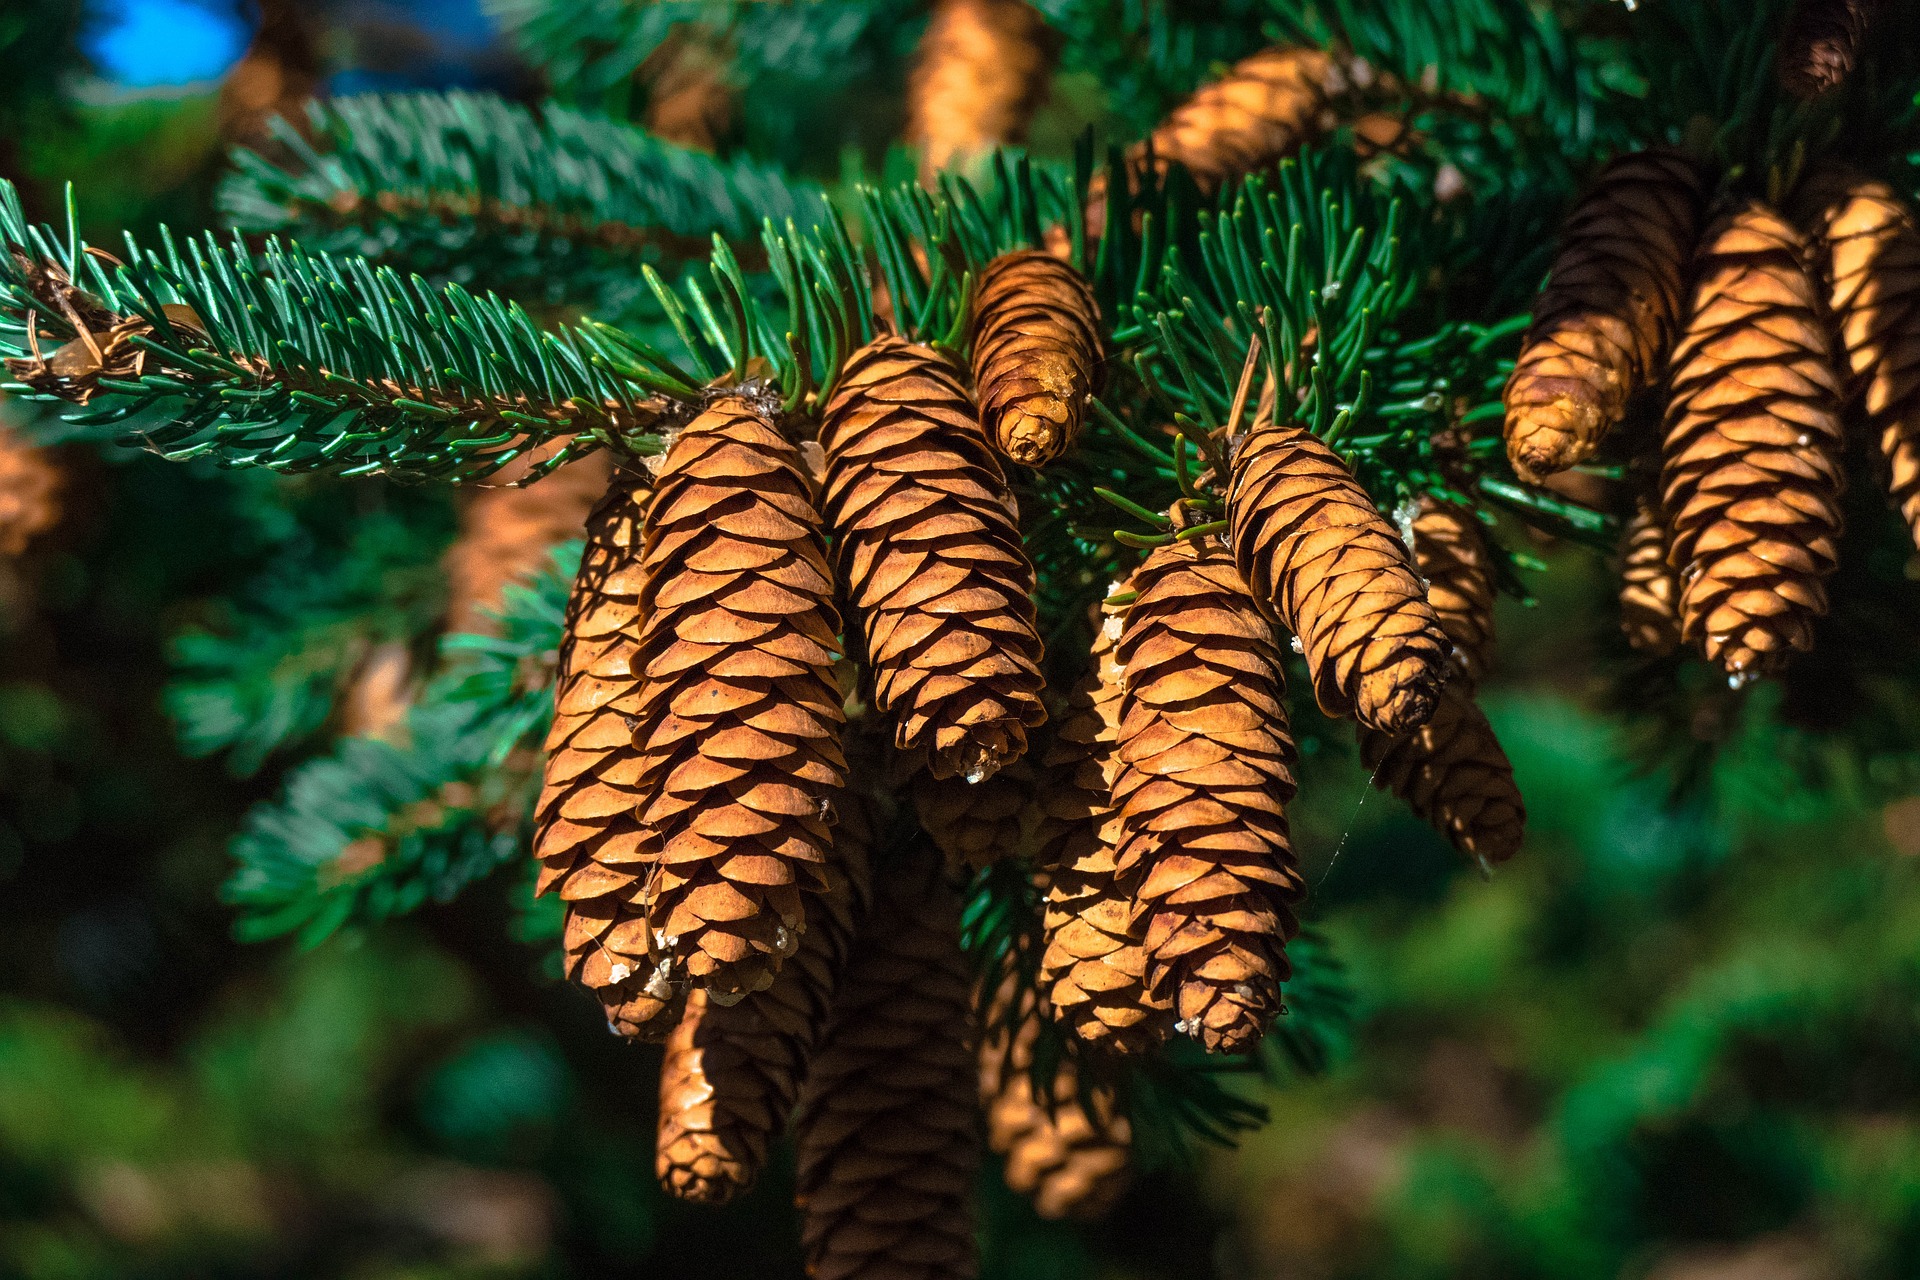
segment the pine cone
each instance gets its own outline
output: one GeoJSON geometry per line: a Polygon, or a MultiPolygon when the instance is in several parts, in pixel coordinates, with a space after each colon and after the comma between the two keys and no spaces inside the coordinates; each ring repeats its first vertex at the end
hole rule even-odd
{"type": "Polygon", "coordinates": [[[1669,516],[1672,564],[1679,573],[1683,637],[1701,644],[1737,684],[1778,669],[1792,651],[1811,647],[1813,622],[1827,607],[1824,579],[1836,568],[1842,491],[1840,385],[1816,287],[1804,268],[1804,244],[1790,226],[1757,201],[1736,206],[1715,221],[1698,262],[1691,317],[1673,358],[1662,479],[1662,506],[1669,516]]]}
{"type": "Polygon", "coordinates": [[[920,148],[922,180],[981,156],[998,146],[1024,140],[1029,120],[1045,96],[1053,67],[1055,41],[1043,18],[1024,0],[940,0],[921,41],[910,81],[906,139],[920,148]]]}
{"type": "Polygon", "coordinates": [[[847,596],[863,625],[877,708],[897,718],[896,744],[903,752],[925,753],[933,775],[981,781],[1026,752],[1026,730],[1043,723],[1041,646],[1032,599],[1035,572],[1021,544],[1013,501],[956,373],[935,352],[884,336],[851,356],[825,414],[821,436],[828,462],[823,508],[836,537],[837,563],[847,596]]]}
{"type": "Polygon", "coordinates": [[[0,426],[0,555],[11,557],[22,554],[31,541],[57,524],[61,516],[64,475],[47,450],[35,446],[11,428],[0,426]]]}
{"type": "Polygon", "coordinates": [[[1271,48],[1239,61],[1222,78],[1202,86],[1155,129],[1150,140],[1155,163],[1177,162],[1187,168],[1203,191],[1210,193],[1226,181],[1266,167],[1288,157],[1331,125],[1332,99],[1349,91],[1347,75],[1333,54],[1312,48],[1271,48]]]}
{"type": "Polygon", "coordinates": [[[642,74],[647,81],[646,129],[656,136],[683,147],[712,152],[731,131],[736,108],[735,91],[728,81],[728,56],[709,39],[697,35],[698,28],[688,23],[673,34],[643,63],[642,74]]]}
{"type": "Polygon", "coordinates": [[[1023,845],[1027,820],[1034,796],[1034,773],[1025,757],[990,778],[972,785],[963,778],[938,779],[922,769],[913,777],[911,794],[920,825],[946,859],[950,869],[979,869],[1019,852],[1023,845]]]}
{"type": "Polygon", "coordinates": [[[1486,864],[1505,862],[1522,846],[1525,812],[1509,761],[1485,716],[1467,688],[1456,682],[1445,687],[1432,720],[1420,729],[1397,738],[1372,731],[1361,732],[1362,757],[1376,787],[1394,792],[1422,819],[1446,836],[1461,854],[1486,864]]]}
{"type": "Polygon", "coordinates": [[[1565,223],[1548,285],[1536,303],[1533,321],[1505,391],[1507,452],[1516,472],[1533,482],[1590,458],[1609,428],[1623,416],[1630,397],[1659,377],[1681,318],[1686,267],[1699,234],[1702,196],[1700,174],[1689,160],[1671,151],[1651,150],[1624,157],[1605,169],[1565,223]]]}
{"type": "Polygon", "coordinates": [[[1043,467],[1068,451],[1077,439],[1102,353],[1097,303],[1087,282],[1075,269],[1044,251],[1027,250],[1004,254],[989,264],[979,279],[973,316],[973,376],[980,400],[980,422],[1003,455],[1030,467],[1043,467]]]}
{"type": "Polygon", "coordinates": [[[1427,600],[1452,648],[1453,665],[1470,686],[1477,686],[1492,668],[1495,640],[1493,612],[1496,596],[1493,574],[1493,552],[1472,510],[1425,495],[1412,524],[1412,550],[1417,571],[1427,584],[1427,600]]]}
{"type": "Polygon", "coordinates": [[[1855,175],[1831,174],[1816,186],[1814,246],[1850,374],[1850,396],[1859,398],[1890,469],[1890,492],[1920,546],[1920,232],[1910,209],[1887,184],[1855,175]]]}
{"type": "MultiPolygon", "coordinates": [[[[990,1033],[982,1038],[979,1079],[990,1149],[1005,1157],[1004,1176],[1009,1188],[1031,1199],[1041,1218],[1089,1220],[1106,1215],[1130,1182],[1131,1124],[1110,1087],[1090,1083],[1084,1091],[1073,1058],[1062,1055],[1048,1095],[1037,1094],[1033,1082],[1035,1048],[1047,1017],[1030,991],[1017,1018],[998,1008],[989,1016],[990,1033]]],[[[1013,998],[1003,991],[1001,1002],[1013,998]]]]}
{"type": "Polygon", "coordinates": [[[1838,87],[1859,61],[1867,31],[1878,5],[1878,0],[1799,0],[1787,21],[1779,53],[1778,70],[1782,85],[1793,95],[1806,101],[1838,87]]]}
{"type": "Polygon", "coordinates": [[[977,1272],[972,1193],[980,1157],[969,966],[958,942],[960,900],[942,880],[933,850],[919,848],[876,869],[876,901],[861,930],[834,1004],[832,1019],[804,1089],[797,1119],[798,1155],[797,1189],[808,1274],[818,1280],[895,1276],[942,1280],[970,1280],[977,1272]]]}
{"type": "Polygon", "coordinates": [[[447,627],[451,632],[491,632],[506,586],[540,571],[555,545],[581,536],[586,518],[608,486],[612,472],[610,456],[602,450],[564,465],[529,487],[483,488],[472,495],[461,512],[459,536],[443,560],[449,581],[447,627]]]}
{"type": "Polygon", "coordinates": [[[1118,882],[1133,887],[1150,991],[1172,1002],[1181,1029],[1215,1053],[1249,1048],[1280,1007],[1280,984],[1289,975],[1283,947],[1298,929],[1293,908],[1306,891],[1291,850],[1283,806],[1294,795],[1293,752],[1284,704],[1282,664],[1270,624],[1257,609],[1225,546],[1210,538],[1158,547],[1133,578],[1139,596],[1128,609],[1117,652],[1125,687],[1112,802],[1119,814],[1118,882]]]}
{"type": "Polygon", "coordinates": [[[1241,440],[1235,459],[1229,497],[1232,538],[1240,569],[1259,600],[1273,608],[1281,624],[1298,636],[1313,677],[1318,704],[1330,715],[1352,715],[1364,726],[1395,734],[1415,729],[1430,717],[1446,665],[1447,641],[1400,538],[1335,453],[1310,433],[1295,426],[1264,426],[1241,440]]]}
{"type": "Polygon", "coordinates": [[[340,703],[339,720],[341,734],[390,741],[404,739],[407,714],[412,705],[415,673],[412,653],[405,641],[393,640],[375,646],[362,659],[347,682],[340,703]]]}
{"type": "Polygon", "coordinates": [[[1047,869],[1060,863],[1069,840],[1085,837],[1109,812],[1112,748],[1118,728],[1123,685],[1113,654],[1121,629],[1121,617],[1095,609],[1089,669],[1069,695],[1064,713],[1057,721],[1041,761],[1037,800],[1036,865],[1047,869]]]}
{"type": "Polygon", "coordinates": [[[1656,656],[1666,656],[1679,646],[1680,636],[1678,608],[1679,590],[1669,563],[1668,537],[1664,519],[1654,504],[1642,501],[1627,528],[1622,545],[1621,626],[1632,648],[1656,656]]]}
{"type": "Polygon", "coordinates": [[[691,993],[685,1015],[667,1041],[661,1072],[660,1111],[656,1167],[663,1186],[679,1199],[718,1204],[749,1188],[764,1165],[769,1146],[789,1120],[810,1060],[827,1025],[833,994],[871,889],[869,867],[873,834],[865,805],[850,797],[835,828],[830,891],[807,899],[807,928],[796,954],[782,966],[770,987],[728,1006],[715,1002],[705,989],[691,993]]]}
{"type": "Polygon", "coordinates": [[[646,674],[632,739],[641,751],[641,856],[651,865],[647,892],[655,949],[718,997],[765,988],[805,928],[803,894],[824,891],[835,802],[845,784],[841,696],[832,671],[838,656],[832,579],[810,482],[798,451],[743,397],[718,399],[682,431],[666,454],[644,528],[644,623],[636,663],[646,674]]]}

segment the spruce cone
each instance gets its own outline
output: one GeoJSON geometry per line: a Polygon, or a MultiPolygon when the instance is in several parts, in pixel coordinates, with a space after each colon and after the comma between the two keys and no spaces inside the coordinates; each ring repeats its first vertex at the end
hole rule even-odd
{"type": "Polygon", "coordinates": [[[698,28],[688,24],[671,36],[643,63],[642,72],[647,81],[646,129],[654,135],[683,147],[713,152],[732,129],[736,106],[735,93],[728,81],[728,56],[709,39],[697,34],[698,28]]]}
{"type": "Polygon", "coordinates": [[[956,373],[935,352],[884,336],[852,355],[826,412],[820,438],[828,459],[823,508],[836,537],[836,559],[848,598],[863,625],[877,708],[897,718],[896,744],[903,752],[925,753],[933,776],[981,781],[1026,752],[1026,730],[1043,723],[1041,646],[1032,599],[1035,574],[1020,541],[1012,499],[956,373]]]}
{"type": "Polygon", "coordinates": [[[1651,502],[1642,502],[1624,533],[1622,547],[1621,626],[1632,648],[1656,656],[1665,656],[1678,647],[1681,638],[1678,610],[1679,590],[1669,563],[1668,536],[1663,516],[1651,502]]]}
{"type": "Polygon", "coordinates": [[[405,721],[413,700],[415,671],[412,653],[405,641],[393,640],[375,646],[357,665],[340,700],[339,722],[342,735],[397,741],[405,737],[405,721]]]}
{"type": "Polygon", "coordinates": [[[1815,222],[1815,247],[1850,374],[1850,395],[1859,398],[1889,466],[1891,495],[1920,546],[1920,231],[1908,206],[1887,184],[1857,176],[1840,176],[1824,185],[1815,222]]]}
{"type": "Polygon", "coordinates": [[[922,180],[979,157],[999,146],[1024,139],[1029,121],[1045,95],[1054,63],[1054,39],[1043,18],[1024,0],[940,0],[920,44],[909,87],[907,142],[920,147],[922,180]]]}
{"type": "Polygon", "coordinates": [[[1271,165],[1287,157],[1328,127],[1333,98],[1348,91],[1347,77],[1339,62],[1326,51],[1308,48],[1271,48],[1241,60],[1220,79],[1203,86],[1156,128],[1150,141],[1156,163],[1177,162],[1187,168],[1203,191],[1210,193],[1226,181],[1271,165]]]}
{"type": "Polygon", "coordinates": [[[1364,726],[1391,733],[1410,732],[1429,718],[1446,667],[1447,641],[1400,538],[1334,452],[1302,427],[1269,425],[1254,431],[1241,442],[1234,463],[1229,499],[1232,539],[1240,569],[1255,593],[1299,639],[1313,677],[1318,705],[1330,715],[1352,715],[1364,726]]]}
{"type": "Polygon", "coordinates": [[[973,317],[973,374],[980,401],[980,422],[1003,455],[1027,466],[1042,467],[1071,449],[1078,436],[1102,351],[1098,308],[1089,285],[1075,269],[1044,251],[1025,250],[997,257],[980,276],[973,317]]]}
{"type": "Polygon", "coordinates": [[[1675,153],[1656,149],[1624,157],[1605,169],[1565,223],[1548,285],[1536,303],[1533,321],[1505,391],[1507,451],[1520,476],[1535,482],[1590,458],[1609,428],[1623,416],[1629,398],[1661,376],[1666,355],[1681,319],[1686,266],[1698,238],[1702,199],[1700,175],[1690,161],[1675,153]]]}
{"type": "Polygon", "coordinates": [[[798,1149],[797,1191],[808,1274],[820,1280],[892,1276],[966,1280],[977,1273],[972,1191],[980,1157],[969,966],[958,942],[960,900],[943,881],[932,849],[918,849],[876,870],[875,903],[861,930],[835,1001],[832,1019],[804,1089],[797,1119],[798,1149]]]}
{"type": "Polygon", "coordinates": [[[919,824],[947,860],[950,869],[980,869],[1020,851],[1034,792],[1034,774],[1026,757],[976,785],[961,778],[939,779],[922,770],[912,780],[912,797],[919,824]]]}
{"type": "Polygon", "coordinates": [[[679,1199],[718,1204],[749,1188],[765,1162],[769,1146],[789,1120],[811,1057],[827,1024],[833,994],[870,892],[869,865],[873,835],[865,806],[857,801],[843,805],[834,838],[830,891],[807,898],[807,928],[796,954],[783,965],[770,987],[729,1006],[715,1002],[706,990],[692,993],[684,1017],[668,1039],[661,1070],[660,1107],[656,1168],[663,1187],[679,1199]]]}
{"type": "Polygon", "coordinates": [[[1793,95],[1806,101],[1836,88],[1850,74],[1860,58],[1868,28],[1879,0],[1799,0],[1789,17],[1780,48],[1778,67],[1781,84],[1793,95]]]}
{"type": "Polygon", "coordinates": [[[1423,496],[1412,526],[1414,560],[1420,576],[1427,581],[1427,599],[1452,647],[1454,667],[1470,686],[1477,686],[1492,668],[1495,641],[1493,612],[1496,598],[1491,549],[1472,510],[1423,496]]]}
{"type": "Polygon", "coordinates": [[[540,570],[555,545],[581,536],[586,518],[608,486],[612,471],[611,457],[602,450],[565,464],[529,487],[483,488],[471,496],[461,513],[459,538],[448,550],[444,562],[449,581],[447,628],[455,632],[491,632],[492,614],[500,608],[505,587],[540,570]]]}
{"type": "Polygon", "coordinates": [[[1813,622],[1828,607],[1823,579],[1835,569],[1841,522],[1841,391],[1816,285],[1804,267],[1804,245],[1792,228],[1758,201],[1738,205],[1715,221],[1697,266],[1691,318],[1673,357],[1662,479],[1662,506],[1669,516],[1672,564],[1680,574],[1682,631],[1739,683],[1779,668],[1792,651],[1811,647],[1813,622]]]}
{"type": "Polygon", "coordinates": [[[644,623],[635,663],[646,674],[632,739],[641,752],[641,855],[651,866],[647,888],[654,950],[722,999],[765,988],[806,927],[802,894],[826,890],[833,805],[845,783],[841,695],[831,670],[838,657],[832,580],[810,482],[798,451],[743,397],[716,400],[677,437],[665,457],[644,528],[644,623]]]}
{"type": "Polygon", "coordinates": [[[64,475],[47,450],[35,446],[11,428],[0,425],[0,555],[12,557],[22,554],[33,539],[53,527],[61,519],[64,475]]]}
{"type": "Polygon", "coordinates": [[[1121,629],[1121,619],[1095,609],[1089,669],[1068,696],[1065,712],[1058,720],[1041,761],[1036,842],[1038,867],[1049,868],[1060,863],[1068,841],[1090,835],[1090,829],[1109,814],[1112,748],[1118,728],[1123,685],[1113,652],[1121,629]]]}
{"type": "Polygon", "coordinates": [[[1486,718],[1468,689],[1455,682],[1444,689],[1432,720],[1420,729],[1397,738],[1371,731],[1361,733],[1362,756],[1377,788],[1390,789],[1421,818],[1447,837],[1460,853],[1483,863],[1503,863],[1519,850],[1524,834],[1525,811],[1509,761],[1486,718]]]}
{"type": "Polygon", "coordinates": [[[1033,994],[1027,993],[1023,1014],[1015,1021],[996,1011],[981,1045],[979,1079],[990,1148],[1005,1158],[1004,1175],[1009,1188],[1030,1198],[1041,1218],[1093,1219],[1103,1216],[1125,1191],[1130,1180],[1131,1125],[1111,1088],[1092,1084],[1084,1092],[1072,1057],[1062,1055],[1048,1095],[1037,1094],[1032,1079],[1035,1051],[1046,1018],[1033,994]]]}
{"type": "Polygon", "coordinates": [[[1182,1030],[1214,1052],[1239,1052],[1256,1041],[1280,1006],[1280,984],[1289,975],[1283,947],[1297,930],[1294,907],[1306,891],[1292,854],[1283,806],[1294,795],[1293,752],[1284,704],[1281,658],[1269,622],[1260,614],[1227,550],[1215,539],[1198,539],[1157,548],[1133,578],[1139,596],[1128,609],[1117,653],[1125,677],[1112,804],[1119,810],[1118,879],[1134,889],[1151,992],[1172,1002],[1182,1030]]]}

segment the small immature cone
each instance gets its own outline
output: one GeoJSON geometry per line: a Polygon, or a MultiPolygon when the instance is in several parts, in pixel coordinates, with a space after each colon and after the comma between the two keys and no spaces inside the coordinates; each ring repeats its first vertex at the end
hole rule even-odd
{"type": "Polygon", "coordinates": [[[1037,468],[1056,460],[1072,447],[1080,431],[1102,351],[1098,308],[1089,285],[1075,269],[1044,251],[1022,250],[997,257],[980,276],[973,314],[973,376],[980,403],[980,422],[1001,453],[1018,463],[1037,468]]]}
{"type": "Polygon", "coordinates": [[[1238,1052],[1251,1047],[1280,1008],[1280,986],[1289,973],[1284,948],[1298,927],[1294,909],[1306,891],[1291,848],[1284,807],[1294,794],[1294,753],[1284,705],[1282,660],[1269,622],[1259,611],[1224,545],[1204,538],[1157,548],[1134,576],[1138,599],[1128,608],[1117,654],[1125,678],[1112,802],[1119,812],[1118,881],[1133,890],[1150,991],[1173,1004],[1178,1030],[1195,1037],[1211,1052],[1238,1052]]]}
{"type": "Polygon", "coordinates": [[[35,538],[53,527],[61,518],[64,475],[47,450],[34,445],[13,429],[0,425],[0,555],[19,556],[35,538]]]}
{"type": "Polygon", "coordinates": [[[1367,727],[1394,734],[1410,731],[1428,720],[1446,670],[1448,643],[1402,541],[1337,455],[1309,431],[1290,425],[1266,425],[1246,436],[1236,452],[1229,497],[1232,543],[1242,573],[1256,595],[1299,640],[1306,657],[1320,707],[1330,715],[1350,715],[1367,727]]]}
{"type": "Polygon", "coordinates": [[[940,779],[923,770],[917,773],[911,784],[912,799],[920,825],[954,869],[979,869],[1017,853],[1024,843],[1026,822],[1034,791],[1034,771],[1025,757],[976,785],[958,777],[940,779]]]}
{"type": "Polygon", "coordinates": [[[1331,125],[1333,99],[1349,90],[1348,78],[1337,57],[1323,50],[1307,48],[1272,48],[1243,59],[1219,79],[1202,86],[1155,129],[1150,140],[1156,162],[1176,162],[1188,168],[1203,191],[1211,192],[1224,182],[1271,165],[1287,157],[1331,125]]]}
{"type": "Polygon", "coordinates": [[[652,938],[620,939],[622,946],[645,945],[722,1001],[766,987],[805,929],[804,895],[826,891],[834,805],[846,782],[841,694],[833,675],[839,623],[813,487],[797,449],[744,397],[717,399],[678,435],[664,458],[644,527],[644,623],[634,664],[645,672],[632,738],[641,753],[641,855],[650,865],[646,889],[652,938]]]}
{"type": "Polygon", "coordinates": [[[1525,811],[1510,762],[1469,689],[1455,681],[1444,689],[1433,718],[1420,729],[1397,738],[1371,731],[1361,732],[1362,756],[1376,787],[1392,791],[1419,817],[1447,837],[1461,854],[1490,865],[1505,862],[1520,848],[1524,834],[1525,811]]]}
{"type": "Polygon", "coordinates": [[[955,370],[933,351],[887,335],[853,353],[825,413],[820,437],[828,460],[822,507],[836,536],[836,566],[864,632],[876,706],[896,720],[896,747],[925,757],[934,777],[982,781],[1026,752],[1027,730],[1043,723],[1041,648],[1033,599],[1035,573],[1020,540],[1013,500],[955,370]]]}
{"type": "Polygon", "coordinates": [[[1764,204],[1752,200],[1732,207],[1711,227],[1698,264],[1690,321],[1673,357],[1662,472],[1662,506],[1669,516],[1671,562],[1680,576],[1682,636],[1696,643],[1738,683],[1779,670],[1792,652],[1811,648],[1813,622],[1828,608],[1824,580],[1837,565],[1842,484],[1841,385],[1817,287],[1804,266],[1806,248],[1796,232],[1764,204]]]}
{"type": "Polygon", "coordinates": [[[581,535],[588,515],[608,486],[612,473],[611,455],[601,450],[566,464],[528,487],[485,488],[474,493],[461,512],[459,536],[443,560],[449,581],[447,628],[455,632],[484,632],[492,629],[491,615],[500,609],[506,585],[531,576],[544,566],[554,546],[581,535]]]}
{"type": "Polygon", "coordinates": [[[1642,501],[1626,530],[1621,548],[1621,626],[1631,647],[1654,656],[1667,656],[1680,644],[1679,589],[1669,562],[1668,537],[1664,519],[1654,504],[1642,501]]]}
{"type": "Polygon", "coordinates": [[[1493,575],[1493,552],[1473,511],[1426,495],[1421,500],[1412,525],[1414,561],[1419,574],[1427,583],[1427,598],[1452,649],[1455,671],[1473,687],[1482,682],[1492,667],[1495,641],[1493,613],[1496,597],[1493,575]]]}
{"type": "Polygon", "coordinates": [[[1507,452],[1520,477],[1535,482],[1590,458],[1610,427],[1624,415],[1629,398],[1659,377],[1683,311],[1686,266],[1698,239],[1703,197],[1699,172],[1689,159],[1661,149],[1626,156],[1607,167],[1575,208],[1561,232],[1560,247],[1505,393],[1507,452]]]}
{"type": "Polygon", "coordinates": [[[1031,116],[1043,100],[1053,68],[1055,41],[1043,18],[1024,0],[939,0],[919,47],[909,85],[907,141],[920,148],[922,181],[930,181],[940,171],[964,165],[999,146],[1024,140],[1031,116]]]}
{"type": "Polygon", "coordinates": [[[1815,98],[1839,86],[1859,62],[1870,23],[1881,0],[1798,0],[1788,19],[1780,47],[1778,69],[1783,87],[1802,100],[1815,98]]]}
{"type": "Polygon", "coordinates": [[[973,1192],[981,1155],[970,968],[959,942],[960,899],[941,877],[938,857],[920,847],[875,868],[875,903],[859,933],[834,1003],[832,1018],[803,1090],[797,1120],[797,1190],[808,1276],[829,1280],[875,1277],[968,1280],[977,1273],[973,1192]]]}

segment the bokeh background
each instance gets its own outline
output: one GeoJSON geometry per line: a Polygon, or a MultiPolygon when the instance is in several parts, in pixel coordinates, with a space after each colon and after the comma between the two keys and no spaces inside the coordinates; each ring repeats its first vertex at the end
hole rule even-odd
{"type": "MultiPolygon", "coordinates": [[[[1297,817],[1317,925],[1346,966],[1355,1015],[1326,1072],[1277,1084],[1232,1080],[1271,1120],[1232,1146],[1156,1154],[1116,1213],[1090,1228],[1044,1224],[991,1180],[983,1185],[986,1275],[1005,1278],[1170,1277],[1792,1280],[1920,1277],[1920,771],[1906,746],[1788,729],[1763,689],[1728,723],[1653,724],[1604,634],[1609,569],[1589,551],[1535,543],[1530,604],[1502,602],[1504,671],[1484,696],[1530,805],[1525,853],[1487,881],[1367,782],[1347,750],[1325,750],[1297,817]]],[[[54,532],[0,570],[0,1276],[44,1280],[90,1277],[766,1277],[799,1274],[786,1169],[723,1212],[676,1205],[653,1186],[651,1052],[609,1038],[592,1003],[559,983],[525,919],[516,872],[387,924],[343,930],[319,946],[238,940],[220,891],[245,813],[277,790],[284,759],[208,758],[179,732],[199,641],[233,634],[232,584],[325,564],[331,549],[387,529],[413,547],[443,545],[454,525],[444,495],[203,470],[64,446],[67,514],[54,532]]],[[[264,117],[311,95],[427,87],[480,87],[531,100],[542,88],[476,0],[320,0],[287,8],[210,0],[6,0],[0,7],[0,171],[54,218],[72,180],[96,244],[127,228],[216,225],[213,193],[230,144],[265,142],[264,117]]],[[[877,59],[850,112],[746,100],[716,122],[715,144],[779,158],[827,179],[883,170],[899,121],[899,57],[877,59]]],[[[1036,149],[1062,153],[1087,122],[1125,129],[1146,95],[1084,72],[1063,78],[1036,132],[1036,149]]],[[[381,592],[433,614],[436,575],[397,555],[381,592]]],[[[297,717],[300,671],[277,671],[273,683],[297,717]]]]}

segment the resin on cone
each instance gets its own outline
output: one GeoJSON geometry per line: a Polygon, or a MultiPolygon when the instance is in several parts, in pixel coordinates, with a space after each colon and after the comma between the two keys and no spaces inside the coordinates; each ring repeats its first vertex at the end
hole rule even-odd
{"type": "Polygon", "coordinates": [[[1786,23],[1779,52],[1778,69],[1782,85],[1797,98],[1812,99],[1837,88],[1852,72],[1862,55],[1869,27],[1881,0],[1798,0],[1786,23]]]}
{"type": "Polygon", "coordinates": [[[1420,729],[1399,738],[1364,729],[1360,735],[1363,763],[1373,774],[1373,784],[1398,796],[1420,818],[1445,836],[1462,855],[1485,864],[1503,863],[1519,850],[1524,836],[1525,811],[1509,760],[1468,688],[1457,681],[1445,687],[1433,718],[1420,729]]]}
{"type": "Polygon", "coordinates": [[[462,633],[491,632],[508,584],[530,577],[544,567],[553,548],[570,539],[581,537],[587,516],[605,492],[613,474],[610,454],[600,450],[568,463],[529,486],[484,487],[470,497],[461,511],[459,535],[443,560],[449,578],[447,629],[462,633]]]}
{"type": "Polygon", "coordinates": [[[1491,670],[1495,648],[1493,552],[1477,518],[1472,510],[1425,495],[1412,522],[1413,552],[1417,571],[1427,584],[1427,598],[1451,647],[1454,669],[1471,686],[1477,686],[1491,670]]]}
{"type": "Polygon", "coordinates": [[[1240,569],[1256,595],[1298,639],[1307,660],[1319,706],[1330,715],[1355,717],[1363,726],[1391,733],[1409,732],[1430,717],[1446,668],[1449,645],[1402,540],[1336,454],[1310,432],[1292,425],[1265,425],[1249,434],[1237,446],[1229,498],[1232,542],[1240,569]]]}
{"type": "Polygon", "coordinates": [[[1536,481],[1590,458],[1609,429],[1624,415],[1630,397],[1659,379],[1683,312],[1687,264],[1698,239],[1703,199],[1699,172],[1689,159],[1668,150],[1651,150],[1623,157],[1604,170],[1565,224],[1547,286],[1535,303],[1532,323],[1505,391],[1507,452],[1521,478],[1536,481]]]}
{"type": "Polygon", "coordinates": [[[1696,283],[1688,325],[1674,353],[1665,429],[1661,500],[1669,521],[1671,562],[1680,578],[1682,633],[1737,683],[1779,670],[1793,652],[1811,648],[1814,622],[1828,608],[1824,580],[1836,568],[1841,521],[1841,387],[1819,289],[1805,268],[1805,244],[1780,216],[1756,201],[1731,206],[1711,227],[1695,270],[1696,283]]]}
{"type": "Polygon", "coordinates": [[[1621,626],[1631,648],[1655,656],[1667,656],[1680,645],[1679,590],[1669,559],[1669,542],[1664,518],[1652,502],[1642,501],[1624,533],[1621,555],[1621,626]]]}
{"type": "Polygon", "coordinates": [[[1026,752],[1027,730],[1043,723],[1041,652],[1034,602],[1035,572],[1020,540],[1013,500],[955,369],[933,351],[888,335],[854,353],[826,410],[820,438],[828,459],[823,508],[836,537],[836,561],[848,599],[864,632],[876,706],[895,720],[897,748],[925,759],[934,777],[982,781],[1026,752]]]}
{"type": "Polygon", "coordinates": [[[1024,141],[1029,121],[1045,96],[1054,64],[1054,36],[1042,17],[1024,0],[939,0],[919,45],[909,83],[907,141],[921,150],[921,179],[930,183],[937,172],[963,166],[1002,145],[1024,141]]]}
{"type": "Polygon", "coordinates": [[[1044,251],[1024,250],[1002,255],[989,264],[978,281],[973,317],[973,372],[982,425],[1001,453],[1016,462],[1038,468],[1055,460],[1071,448],[1079,435],[1102,352],[1098,309],[1090,286],[1075,269],[1044,251]]]}

